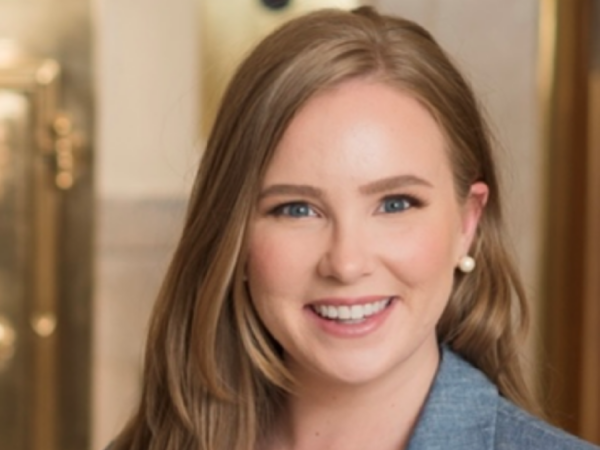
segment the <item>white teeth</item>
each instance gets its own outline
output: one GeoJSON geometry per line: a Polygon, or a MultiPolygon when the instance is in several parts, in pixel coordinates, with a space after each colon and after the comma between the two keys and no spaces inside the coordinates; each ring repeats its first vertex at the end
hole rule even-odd
{"type": "Polygon", "coordinates": [[[355,323],[362,320],[383,310],[388,305],[391,300],[391,298],[386,299],[375,302],[362,305],[343,306],[323,305],[319,305],[313,308],[315,312],[324,318],[341,321],[348,323],[355,323]]]}
{"type": "Polygon", "coordinates": [[[353,305],[351,308],[351,318],[354,320],[362,319],[364,317],[363,308],[361,305],[353,305]]]}
{"type": "Polygon", "coordinates": [[[337,319],[339,315],[338,313],[338,309],[334,306],[328,306],[326,311],[328,313],[323,316],[332,319],[337,319]]]}
{"type": "Polygon", "coordinates": [[[346,306],[340,306],[338,310],[338,315],[339,319],[344,320],[350,319],[351,317],[350,308],[346,306]]]}

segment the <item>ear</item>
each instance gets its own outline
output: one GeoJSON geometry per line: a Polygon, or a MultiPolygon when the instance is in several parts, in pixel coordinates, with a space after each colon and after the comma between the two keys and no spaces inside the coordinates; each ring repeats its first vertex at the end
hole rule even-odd
{"type": "Polygon", "coordinates": [[[482,214],[488,199],[489,189],[487,185],[483,182],[477,182],[472,184],[466,199],[462,207],[462,241],[461,256],[467,255],[471,246],[473,240],[482,214]]]}

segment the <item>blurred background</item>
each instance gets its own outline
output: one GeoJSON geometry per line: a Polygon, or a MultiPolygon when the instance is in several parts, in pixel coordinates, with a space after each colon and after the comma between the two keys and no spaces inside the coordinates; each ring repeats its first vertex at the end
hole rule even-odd
{"type": "Polygon", "coordinates": [[[488,113],[499,141],[510,235],[532,302],[534,321],[527,348],[529,376],[547,405],[553,423],[600,445],[600,0],[185,0],[0,0],[0,450],[101,450],[120,429],[131,412],[139,392],[143,346],[149,313],[179,232],[187,197],[219,96],[232,68],[260,37],[285,20],[310,9],[327,6],[350,8],[365,4],[418,21],[429,29],[471,80],[488,113]]]}

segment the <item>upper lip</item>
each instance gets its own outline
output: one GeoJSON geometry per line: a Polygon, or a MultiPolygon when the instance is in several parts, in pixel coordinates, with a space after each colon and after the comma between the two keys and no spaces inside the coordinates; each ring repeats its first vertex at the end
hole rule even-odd
{"type": "Polygon", "coordinates": [[[390,295],[368,295],[370,296],[350,297],[331,297],[321,298],[316,300],[309,303],[309,306],[317,306],[321,305],[336,306],[348,306],[372,303],[383,300],[387,300],[396,296],[390,295]]]}

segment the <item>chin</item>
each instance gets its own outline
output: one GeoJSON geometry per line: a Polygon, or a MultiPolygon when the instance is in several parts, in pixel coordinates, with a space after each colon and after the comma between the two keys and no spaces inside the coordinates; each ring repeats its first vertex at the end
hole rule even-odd
{"type": "Polygon", "coordinates": [[[401,358],[398,358],[398,352],[394,353],[394,357],[379,355],[375,352],[372,351],[368,352],[357,352],[351,355],[337,355],[332,357],[327,360],[327,364],[323,364],[318,371],[318,375],[333,384],[352,386],[366,385],[373,381],[380,380],[389,376],[393,376],[399,366],[401,366],[401,358]]]}

